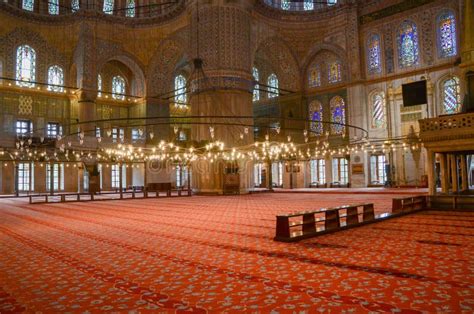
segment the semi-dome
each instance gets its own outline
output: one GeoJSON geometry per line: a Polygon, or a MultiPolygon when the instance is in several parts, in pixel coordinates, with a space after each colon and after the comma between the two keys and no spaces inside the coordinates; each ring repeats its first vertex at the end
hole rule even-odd
{"type": "Polygon", "coordinates": [[[54,20],[62,20],[67,16],[73,16],[81,13],[90,16],[95,16],[106,18],[122,18],[130,22],[135,21],[153,21],[165,19],[181,12],[184,7],[185,0],[176,0],[171,2],[166,0],[157,0],[153,4],[149,4],[147,0],[105,0],[101,1],[85,0],[52,0],[48,1],[30,0],[15,1],[13,0],[4,0],[0,5],[1,7],[6,9],[17,15],[25,15],[29,18],[33,17],[48,18],[54,20]]]}

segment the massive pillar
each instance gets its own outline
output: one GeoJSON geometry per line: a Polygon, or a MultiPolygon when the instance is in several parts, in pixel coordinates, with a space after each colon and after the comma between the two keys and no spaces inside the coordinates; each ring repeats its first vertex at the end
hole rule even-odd
{"type": "MultiPolygon", "coordinates": [[[[94,28],[85,21],[81,26],[81,35],[79,36],[80,40],[74,53],[74,61],[77,70],[76,85],[79,89],[78,98],[78,118],[79,122],[91,121],[96,119],[97,78],[97,70],[96,66],[97,60],[97,49],[94,28]]],[[[95,138],[95,124],[81,124],[80,127],[81,131],[84,131],[86,137],[95,138]]],[[[71,133],[76,132],[76,130],[70,130],[71,133]]],[[[85,143],[87,146],[87,139],[85,143]]]]}
{"type": "MultiPolygon", "coordinates": [[[[217,140],[225,143],[225,147],[233,147],[245,145],[253,142],[253,136],[252,119],[237,118],[241,116],[252,116],[252,100],[251,89],[252,85],[251,66],[251,18],[250,14],[251,0],[239,0],[228,4],[216,3],[206,3],[202,1],[196,1],[190,2],[189,7],[191,18],[191,47],[195,70],[194,74],[191,78],[191,93],[190,101],[192,116],[230,116],[224,119],[214,118],[199,119],[200,124],[192,126],[192,140],[200,145],[217,140]],[[229,123],[241,125],[230,126],[229,123]]],[[[230,167],[230,162],[211,160],[199,160],[193,164],[193,187],[197,193],[222,193],[226,173],[230,167]]],[[[240,176],[240,192],[246,192],[251,185],[251,173],[252,165],[242,162],[236,162],[240,176]]]]}

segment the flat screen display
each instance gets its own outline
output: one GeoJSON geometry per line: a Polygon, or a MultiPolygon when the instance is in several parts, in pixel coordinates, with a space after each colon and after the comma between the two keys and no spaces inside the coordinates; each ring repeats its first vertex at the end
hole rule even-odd
{"type": "Polygon", "coordinates": [[[402,85],[402,91],[403,101],[404,107],[414,106],[418,105],[427,104],[427,93],[426,80],[421,80],[423,81],[419,81],[402,85]]]}

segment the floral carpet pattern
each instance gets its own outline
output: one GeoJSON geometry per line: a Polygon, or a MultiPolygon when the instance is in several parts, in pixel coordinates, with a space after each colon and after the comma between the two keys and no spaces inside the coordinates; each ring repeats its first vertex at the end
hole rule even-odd
{"type": "Polygon", "coordinates": [[[0,313],[104,312],[213,313],[314,313],[321,312],[342,313],[389,312],[414,313],[430,312],[447,313],[474,313],[474,212],[422,212],[362,227],[290,244],[273,241],[276,214],[352,203],[375,202],[376,212],[390,211],[392,195],[276,194],[265,193],[245,196],[175,198],[98,202],[34,205],[18,200],[0,200],[0,313]]]}

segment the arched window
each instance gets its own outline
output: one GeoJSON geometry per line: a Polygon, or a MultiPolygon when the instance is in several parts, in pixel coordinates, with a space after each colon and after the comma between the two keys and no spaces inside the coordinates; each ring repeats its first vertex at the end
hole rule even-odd
{"type": "Polygon", "coordinates": [[[456,28],[454,15],[450,10],[439,15],[437,19],[438,44],[439,56],[442,58],[454,56],[457,54],[456,28]]]}
{"type": "Polygon", "coordinates": [[[339,61],[333,61],[335,62],[331,62],[328,66],[328,79],[329,83],[334,83],[339,82],[342,80],[341,69],[341,65],[339,61]]]}
{"type": "Polygon", "coordinates": [[[317,101],[314,101],[310,103],[309,108],[309,120],[311,120],[310,125],[310,129],[312,132],[311,136],[312,135],[321,135],[323,132],[323,108],[321,102],[317,101]]]}
{"type": "Polygon", "coordinates": [[[284,10],[289,10],[291,5],[290,2],[290,0],[281,0],[281,8],[284,10]]]}
{"type": "Polygon", "coordinates": [[[272,73],[268,78],[267,80],[268,90],[268,98],[273,98],[279,96],[279,84],[278,79],[276,75],[272,73]]]}
{"type": "Polygon", "coordinates": [[[71,2],[71,6],[72,12],[76,12],[80,9],[80,5],[79,0],[72,0],[71,2]]]}
{"type": "Polygon", "coordinates": [[[380,37],[378,34],[374,34],[369,37],[367,45],[368,67],[368,68],[369,73],[380,73],[381,71],[381,54],[380,41],[380,37]]]}
{"type": "Polygon", "coordinates": [[[343,98],[340,96],[335,96],[330,100],[331,120],[333,123],[331,126],[332,133],[335,134],[343,134],[345,131],[345,104],[343,98]]]}
{"type": "Polygon", "coordinates": [[[49,0],[48,3],[48,13],[52,15],[58,15],[59,13],[59,0],[49,0]]]}
{"type": "Polygon", "coordinates": [[[47,89],[50,91],[59,92],[63,92],[64,90],[64,76],[63,69],[57,65],[54,65],[48,68],[48,85],[47,89]]]}
{"type": "Polygon", "coordinates": [[[459,78],[455,77],[451,77],[443,82],[442,85],[443,109],[445,114],[451,114],[459,112],[461,107],[461,98],[459,78]]]}
{"type": "Polygon", "coordinates": [[[102,80],[102,76],[99,74],[97,78],[97,83],[98,97],[101,97],[102,95],[102,85],[103,87],[102,80]]]}
{"type": "Polygon", "coordinates": [[[34,11],[34,0],[22,0],[22,7],[24,10],[33,11],[34,11]]]}
{"type": "Polygon", "coordinates": [[[312,10],[314,9],[314,5],[313,0],[304,0],[304,10],[312,10]]]}
{"type": "Polygon", "coordinates": [[[337,2],[337,0],[327,0],[327,5],[330,6],[335,5],[337,2]]]}
{"type": "Polygon", "coordinates": [[[28,87],[32,87],[36,84],[34,84],[36,72],[36,53],[34,49],[27,45],[23,45],[17,48],[16,67],[16,78],[17,80],[16,84],[20,86],[28,87]]]}
{"type": "Polygon", "coordinates": [[[321,86],[321,74],[320,67],[318,66],[314,66],[310,69],[308,77],[308,83],[309,87],[317,87],[321,86]]]}
{"type": "Polygon", "coordinates": [[[174,86],[175,92],[175,106],[185,106],[187,101],[186,88],[186,78],[182,75],[177,75],[175,78],[174,86]]]}
{"type": "Polygon", "coordinates": [[[399,29],[398,44],[398,54],[399,66],[402,68],[409,67],[418,64],[419,60],[418,34],[416,24],[410,21],[404,21],[401,25],[399,29]]]}
{"type": "Polygon", "coordinates": [[[371,107],[372,115],[372,128],[381,128],[385,127],[386,123],[385,102],[385,96],[383,92],[376,92],[371,95],[371,100],[370,98],[372,109],[371,107]]]}
{"type": "Polygon", "coordinates": [[[127,5],[126,16],[129,17],[135,17],[136,12],[135,11],[135,0],[127,0],[127,5]]]}
{"type": "Polygon", "coordinates": [[[124,100],[125,98],[125,81],[123,77],[119,76],[114,76],[112,80],[112,97],[115,99],[120,100],[124,100]]]}
{"type": "Polygon", "coordinates": [[[259,72],[257,68],[253,67],[252,72],[254,81],[253,96],[253,101],[259,101],[260,99],[260,87],[258,81],[259,83],[259,72]]]}
{"type": "Polygon", "coordinates": [[[106,14],[113,14],[114,4],[114,0],[104,0],[103,5],[103,12],[106,14]]]}

